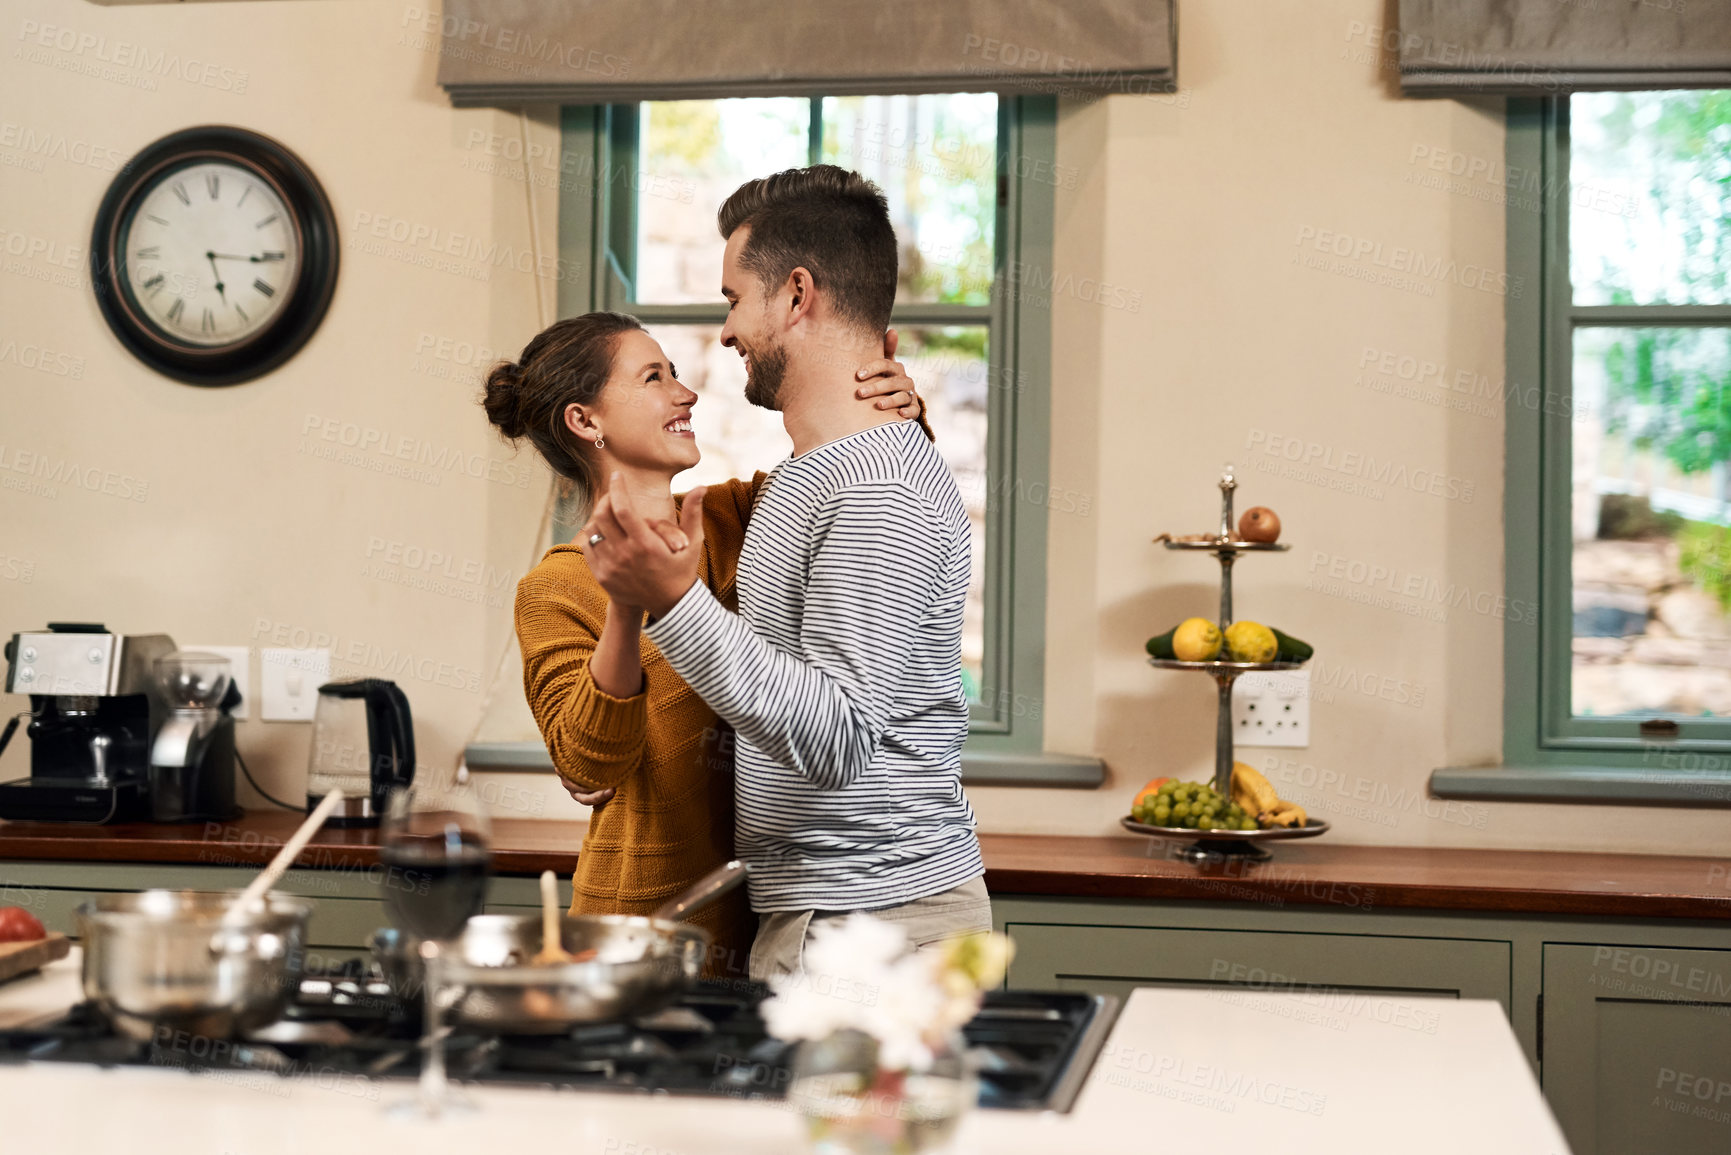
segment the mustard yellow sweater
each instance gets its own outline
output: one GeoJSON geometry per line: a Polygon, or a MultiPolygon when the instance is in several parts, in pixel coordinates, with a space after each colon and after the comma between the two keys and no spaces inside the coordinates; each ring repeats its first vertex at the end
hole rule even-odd
{"type": "MultiPolygon", "coordinates": [[[[609,602],[576,544],[552,548],[518,584],[514,620],[523,657],[526,695],[559,775],[589,791],[617,787],[617,795],[593,815],[574,871],[572,913],[646,914],[733,856],[734,823],[732,733],[671,668],[647,636],[640,641],[646,689],[630,698],[616,698],[599,689],[588,668],[607,616],[609,602]]],[[[735,576],[746,522],[763,473],[750,482],[734,480],[709,488],[704,504],[705,539],[699,577],[730,610],[736,608],[735,576]]],[[[712,976],[743,976],[757,924],[742,886],[690,919],[713,934],[715,945],[705,970],[712,976]]]]}

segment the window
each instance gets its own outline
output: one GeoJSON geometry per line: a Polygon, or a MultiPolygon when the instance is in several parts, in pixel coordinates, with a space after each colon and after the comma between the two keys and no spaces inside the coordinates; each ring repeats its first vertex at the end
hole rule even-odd
{"type": "MultiPolygon", "coordinates": [[[[561,283],[560,314],[607,307],[635,314],[667,349],[685,381],[702,398],[695,412],[704,461],[676,484],[686,487],[769,468],[791,450],[778,416],[745,403],[741,361],[717,340],[727,309],[718,292],[724,243],[715,229],[716,209],[740,182],[787,168],[825,161],[858,170],[884,188],[900,244],[901,276],[892,322],[900,334],[899,356],[919,383],[941,452],[953,470],[972,521],[974,570],[963,631],[963,671],[973,706],[971,751],[1038,752],[1043,688],[1044,569],[1049,300],[1019,288],[1021,270],[1050,268],[1052,189],[1049,181],[1009,179],[1014,172],[1052,173],[1055,101],[962,94],[696,100],[564,110],[564,173],[584,178],[561,184],[561,267],[594,269],[590,284],[561,283]]],[[[576,527],[556,515],[554,535],[566,541],[576,527]]]]}
{"type": "Polygon", "coordinates": [[[1504,760],[1512,764],[1731,769],[1731,624],[1731,91],[1586,92],[1552,102],[1510,102],[1509,171],[1537,174],[1530,187],[1543,190],[1540,212],[1510,204],[1511,274],[1528,262],[1542,293],[1509,306],[1507,561],[1511,608],[1507,626],[1508,700],[1504,760]],[[1655,761],[1655,752],[1719,751],[1706,762],[1655,761]]]}

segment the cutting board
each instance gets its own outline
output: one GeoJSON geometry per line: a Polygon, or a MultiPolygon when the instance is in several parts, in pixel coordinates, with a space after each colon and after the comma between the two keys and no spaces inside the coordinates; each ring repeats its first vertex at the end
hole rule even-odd
{"type": "Polygon", "coordinates": [[[50,932],[46,938],[32,941],[0,943],[0,983],[36,970],[49,963],[67,957],[71,948],[71,942],[65,934],[50,932]]]}

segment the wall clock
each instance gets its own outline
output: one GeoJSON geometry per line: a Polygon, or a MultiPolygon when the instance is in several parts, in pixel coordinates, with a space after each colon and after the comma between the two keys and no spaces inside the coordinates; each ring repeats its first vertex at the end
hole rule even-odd
{"type": "Polygon", "coordinates": [[[110,187],[97,213],[90,250],[92,284],[107,324],[135,356],[162,373],[187,383],[209,386],[229,385],[259,377],[292,357],[313,334],[328,308],[337,278],[340,245],[330,202],[312,172],[288,148],[262,135],[236,127],[204,126],[179,131],[146,147],[123,168],[110,187]]]}

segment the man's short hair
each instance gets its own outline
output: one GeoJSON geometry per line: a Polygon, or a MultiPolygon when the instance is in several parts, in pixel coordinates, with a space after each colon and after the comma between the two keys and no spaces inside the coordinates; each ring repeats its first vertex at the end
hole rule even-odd
{"type": "Polygon", "coordinates": [[[788,170],[747,182],[730,195],[717,214],[722,238],[729,238],[740,227],[749,226],[751,232],[740,254],[741,265],[772,290],[782,284],[796,267],[805,267],[832,302],[842,321],[879,334],[888,328],[898,280],[897,242],[882,190],[859,174],[830,164],[788,170]]]}

